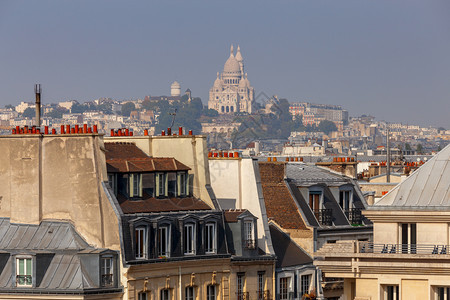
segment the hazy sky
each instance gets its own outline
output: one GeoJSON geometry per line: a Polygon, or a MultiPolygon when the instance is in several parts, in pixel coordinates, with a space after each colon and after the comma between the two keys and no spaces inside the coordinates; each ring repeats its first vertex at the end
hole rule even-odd
{"type": "Polygon", "coordinates": [[[90,1],[6,1],[0,0],[0,106],[33,100],[33,84],[42,83],[44,103],[73,99],[83,102],[102,97],[110,97],[118,99],[142,98],[146,95],[158,95],[169,94],[171,81],[178,80],[184,89],[189,88],[206,103],[209,90],[228,56],[230,44],[240,44],[248,77],[257,94],[261,92],[286,98],[290,101],[304,101],[342,105],[351,115],[372,114],[379,120],[394,121],[414,124],[450,127],[450,0],[361,0],[229,1],[196,0],[90,1]]]}

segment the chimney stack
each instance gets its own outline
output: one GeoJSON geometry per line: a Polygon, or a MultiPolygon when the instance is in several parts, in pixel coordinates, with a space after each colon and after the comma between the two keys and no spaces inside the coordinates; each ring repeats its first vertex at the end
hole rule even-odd
{"type": "Polygon", "coordinates": [[[35,84],[35,90],[36,106],[35,108],[36,118],[35,122],[37,127],[40,127],[41,123],[41,114],[40,116],[41,110],[41,85],[39,84],[35,84]]]}

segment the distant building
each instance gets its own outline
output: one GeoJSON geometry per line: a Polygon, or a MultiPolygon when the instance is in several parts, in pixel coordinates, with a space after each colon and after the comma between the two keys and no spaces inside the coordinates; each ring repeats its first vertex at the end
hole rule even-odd
{"type": "Polygon", "coordinates": [[[174,81],[171,86],[171,95],[172,97],[176,96],[180,96],[181,94],[181,88],[180,84],[176,81],[174,81]]]}
{"type": "Polygon", "coordinates": [[[244,112],[251,114],[253,111],[254,97],[254,88],[251,86],[246,73],[244,73],[244,65],[242,56],[240,51],[240,47],[238,46],[236,55],[234,55],[233,45],[231,46],[230,55],[224,66],[223,72],[221,74],[217,73],[217,77],[212,88],[210,89],[208,107],[217,111],[221,114],[244,112]]]}
{"type": "Polygon", "coordinates": [[[348,111],[342,109],[342,107],[337,105],[317,104],[305,102],[299,103],[290,103],[289,111],[293,117],[300,115],[303,116],[303,125],[318,125],[322,120],[326,120],[331,121],[335,123],[339,130],[342,130],[343,124],[348,122],[348,111]]]}
{"type": "Polygon", "coordinates": [[[19,113],[23,113],[27,108],[35,108],[35,104],[27,102],[21,102],[19,105],[15,106],[15,111],[19,113]]]}

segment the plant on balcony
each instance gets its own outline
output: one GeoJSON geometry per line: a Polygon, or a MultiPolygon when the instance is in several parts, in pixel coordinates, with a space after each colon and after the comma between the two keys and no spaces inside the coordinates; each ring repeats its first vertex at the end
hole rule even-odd
{"type": "Polygon", "coordinates": [[[315,300],[317,296],[316,297],[316,293],[314,289],[310,292],[308,293],[310,294],[306,293],[302,296],[302,300],[315,300]]]}

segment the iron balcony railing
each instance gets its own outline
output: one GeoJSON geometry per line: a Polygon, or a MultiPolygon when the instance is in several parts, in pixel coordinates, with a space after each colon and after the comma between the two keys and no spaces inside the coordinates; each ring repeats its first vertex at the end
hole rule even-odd
{"type": "Polygon", "coordinates": [[[32,276],[30,275],[17,275],[16,278],[16,282],[18,286],[31,286],[32,284],[32,276]]]}
{"type": "Polygon", "coordinates": [[[256,244],[254,239],[247,239],[243,241],[244,247],[244,248],[249,249],[255,249],[256,245],[256,244]]]}
{"type": "Polygon", "coordinates": [[[328,226],[332,226],[332,209],[321,209],[317,210],[314,210],[314,214],[318,222],[322,225],[328,226]]]}
{"type": "Polygon", "coordinates": [[[359,242],[359,253],[375,253],[398,254],[434,254],[439,255],[450,254],[450,245],[432,245],[410,244],[376,244],[365,242],[359,242]]]}
{"type": "Polygon", "coordinates": [[[362,216],[361,209],[355,208],[352,209],[344,210],[344,213],[349,221],[351,225],[362,225],[362,216]]]}
{"type": "Polygon", "coordinates": [[[256,292],[257,294],[257,298],[255,299],[260,300],[272,300],[272,298],[270,296],[270,290],[265,290],[263,291],[258,291],[256,292]]]}
{"type": "Polygon", "coordinates": [[[113,284],[113,274],[102,274],[101,278],[102,284],[102,286],[112,286],[113,284]]]}

